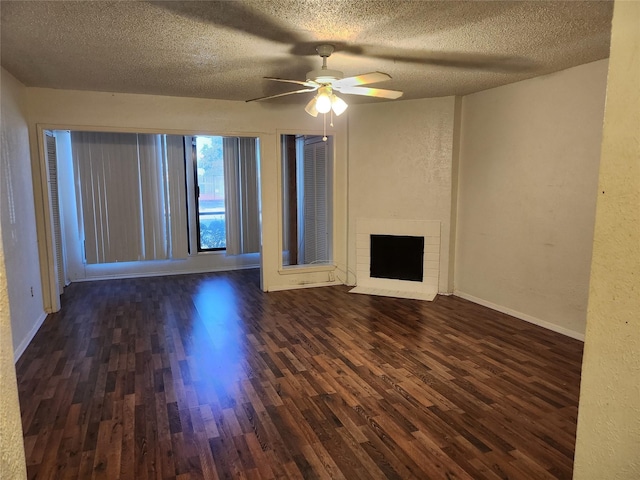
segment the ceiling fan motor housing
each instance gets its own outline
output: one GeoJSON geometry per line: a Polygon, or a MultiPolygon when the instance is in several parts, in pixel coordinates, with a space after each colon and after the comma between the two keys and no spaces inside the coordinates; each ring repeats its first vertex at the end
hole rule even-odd
{"type": "Polygon", "coordinates": [[[340,71],[336,70],[326,69],[316,69],[318,70],[313,70],[307,73],[307,81],[314,81],[320,84],[329,84],[344,77],[344,73],[340,71]]]}

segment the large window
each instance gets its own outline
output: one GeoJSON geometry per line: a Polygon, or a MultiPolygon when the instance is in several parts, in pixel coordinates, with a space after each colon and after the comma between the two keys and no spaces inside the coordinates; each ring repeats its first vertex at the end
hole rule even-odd
{"type": "Polygon", "coordinates": [[[259,165],[258,139],[251,137],[198,136],[194,137],[154,134],[83,132],[71,132],[70,136],[76,182],[79,234],[83,261],[87,264],[103,264],[149,260],[182,259],[202,251],[223,251],[227,256],[260,252],[259,165]]]}

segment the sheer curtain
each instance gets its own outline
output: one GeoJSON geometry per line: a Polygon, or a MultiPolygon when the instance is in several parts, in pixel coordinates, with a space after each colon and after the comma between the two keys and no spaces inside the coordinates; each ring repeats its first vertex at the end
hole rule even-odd
{"type": "Polygon", "coordinates": [[[80,202],[78,206],[82,220],[81,231],[85,241],[85,259],[88,264],[179,258],[187,256],[185,187],[184,176],[184,155],[177,153],[177,143],[182,137],[173,138],[162,135],[90,132],[71,132],[74,167],[80,202]],[[182,167],[181,177],[175,173],[182,167]]]}
{"type": "Polygon", "coordinates": [[[226,250],[228,255],[234,255],[260,252],[259,186],[258,169],[258,139],[248,137],[224,137],[223,142],[225,194],[226,229],[226,250]]]}

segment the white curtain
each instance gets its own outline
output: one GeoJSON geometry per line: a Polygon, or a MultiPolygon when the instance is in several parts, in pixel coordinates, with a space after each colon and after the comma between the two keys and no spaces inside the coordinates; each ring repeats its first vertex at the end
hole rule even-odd
{"type": "MultiPolygon", "coordinates": [[[[85,243],[85,259],[88,264],[179,258],[186,256],[186,225],[183,229],[182,242],[178,234],[175,240],[176,229],[172,224],[171,211],[179,210],[181,202],[186,217],[184,181],[181,188],[170,185],[168,172],[174,172],[181,164],[184,173],[184,160],[180,161],[173,148],[171,157],[167,153],[167,139],[162,135],[89,132],[71,132],[74,163],[85,243]]],[[[171,145],[175,145],[176,141],[170,140],[171,145]]]]}
{"type": "Polygon", "coordinates": [[[258,142],[256,138],[244,137],[224,137],[223,143],[225,195],[226,231],[226,251],[228,255],[234,255],[260,252],[260,233],[258,159],[258,142]]]}

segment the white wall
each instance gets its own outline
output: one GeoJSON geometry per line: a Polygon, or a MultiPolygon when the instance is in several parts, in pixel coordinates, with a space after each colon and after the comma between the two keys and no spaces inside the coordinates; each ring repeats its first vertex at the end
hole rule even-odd
{"type": "Polygon", "coordinates": [[[441,221],[441,240],[439,292],[448,292],[449,280],[452,174],[454,162],[454,125],[456,101],[454,97],[401,101],[352,106],[349,119],[349,270],[355,273],[356,233],[356,218],[401,219],[441,221]]]}
{"type": "MultiPolygon", "coordinates": [[[[26,478],[26,469],[23,443],[19,401],[17,389],[16,373],[14,365],[14,351],[12,343],[11,322],[9,307],[9,299],[7,289],[7,279],[5,273],[5,261],[2,243],[0,241],[0,479],[21,479],[26,478]]],[[[3,228],[0,223],[0,234],[3,228]]]]}
{"type": "Polygon", "coordinates": [[[462,109],[455,286],[457,294],[580,339],[584,334],[600,148],[607,69],[607,61],[603,60],[464,97],[462,109]]]}
{"type": "MultiPolygon", "coordinates": [[[[284,105],[186,98],[28,88],[29,122],[31,129],[31,140],[34,151],[38,150],[38,129],[91,129],[184,134],[243,135],[260,137],[261,156],[263,255],[263,286],[267,291],[305,284],[330,283],[327,268],[315,267],[284,272],[281,267],[279,188],[280,184],[278,140],[279,133],[322,133],[322,119],[311,117],[305,113],[302,104],[284,105]]],[[[346,118],[340,117],[328,133],[335,135],[335,188],[334,257],[338,263],[346,263],[346,118]]],[[[145,274],[185,271],[212,270],[239,266],[235,259],[218,255],[204,255],[196,265],[178,261],[155,264],[149,262],[143,266],[145,274]]],[[[36,205],[46,200],[42,192],[36,189],[36,205]]],[[[127,266],[121,266],[111,274],[128,273],[127,266]]],[[[37,219],[43,226],[46,221],[45,217],[37,219]]],[[[36,185],[41,184],[41,178],[36,178],[36,185]]],[[[51,253],[43,251],[43,258],[51,253]]]]}
{"type": "Polygon", "coordinates": [[[31,163],[25,102],[26,88],[4,69],[2,69],[1,86],[2,99],[1,108],[1,129],[2,141],[1,158],[0,217],[2,225],[2,241],[4,249],[8,296],[11,314],[13,346],[16,358],[20,356],[44,319],[42,291],[39,265],[31,171],[31,163]]]}
{"type": "Polygon", "coordinates": [[[585,348],[583,362],[576,445],[574,479],[579,480],[604,479],[635,480],[640,477],[640,147],[640,3],[616,1],[614,10],[609,71],[593,252],[585,348]]]}
{"type": "Polygon", "coordinates": [[[26,471],[19,403],[14,362],[14,349],[21,346],[24,338],[37,324],[43,314],[37,255],[35,246],[33,202],[30,185],[30,161],[26,121],[24,111],[24,99],[25,87],[2,68],[0,72],[0,89],[1,101],[0,118],[1,130],[0,169],[0,253],[0,478],[21,479],[26,478],[26,471]],[[24,261],[26,269],[17,269],[18,261],[24,261]],[[30,282],[34,282],[34,297],[30,293],[30,282]]]}

